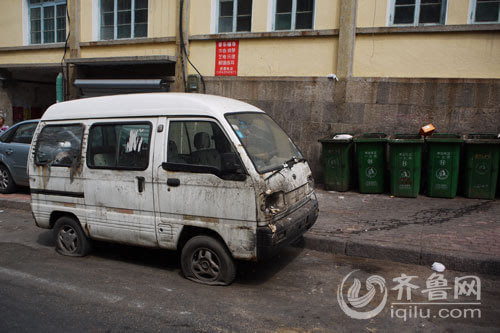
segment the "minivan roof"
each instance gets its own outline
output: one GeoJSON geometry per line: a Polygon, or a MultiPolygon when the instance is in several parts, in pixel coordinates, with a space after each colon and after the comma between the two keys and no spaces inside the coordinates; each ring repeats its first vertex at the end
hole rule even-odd
{"type": "Polygon", "coordinates": [[[208,116],[216,118],[223,118],[224,114],[235,112],[264,112],[252,105],[233,99],[218,96],[202,94],[182,93],[146,93],[144,94],[132,94],[98,97],[75,100],[54,104],[47,109],[43,115],[41,121],[52,120],[64,120],[81,119],[104,118],[112,118],[179,115],[184,116],[208,116]]]}

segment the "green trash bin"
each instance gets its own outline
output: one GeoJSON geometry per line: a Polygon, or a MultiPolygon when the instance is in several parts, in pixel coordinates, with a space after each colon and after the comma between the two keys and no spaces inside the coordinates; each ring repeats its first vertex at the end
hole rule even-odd
{"type": "Polygon", "coordinates": [[[496,134],[470,134],[465,136],[465,161],[466,165],[465,176],[465,196],[470,198],[485,199],[494,199],[495,195],[498,174],[500,147],[500,140],[496,134]]]}
{"type": "Polygon", "coordinates": [[[326,190],[343,191],[349,190],[350,184],[352,159],[353,145],[352,135],[348,134],[335,134],[332,139],[321,139],[317,141],[322,142],[322,156],[324,167],[324,184],[326,190]]]}
{"type": "Polygon", "coordinates": [[[354,140],[356,147],[358,166],[358,173],[359,189],[360,193],[384,193],[385,177],[385,163],[386,155],[385,155],[387,140],[387,135],[383,133],[365,133],[354,138],[354,140]]]}
{"type": "Polygon", "coordinates": [[[464,141],[460,135],[456,134],[444,134],[435,134],[425,139],[428,147],[427,177],[428,185],[428,196],[432,197],[453,198],[456,196],[458,183],[460,152],[461,145],[464,141]]]}
{"type": "Polygon", "coordinates": [[[420,189],[422,147],[424,140],[419,135],[407,134],[396,134],[389,139],[390,155],[390,182],[391,194],[398,197],[417,197],[420,189]]]}

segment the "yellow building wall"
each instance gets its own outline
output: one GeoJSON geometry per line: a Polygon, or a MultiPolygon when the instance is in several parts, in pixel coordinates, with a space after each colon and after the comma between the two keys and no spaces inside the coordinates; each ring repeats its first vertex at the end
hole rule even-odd
{"type": "Polygon", "coordinates": [[[22,51],[16,51],[0,52],[0,64],[32,64],[55,63],[60,63],[64,52],[63,47],[58,49],[46,49],[22,51]]]}
{"type": "Polygon", "coordinates": [[[148,21],[148,37],[152,38],[163,37],[176,37],[176,22],[177,0],[149,0],[148,21]]]}
{"type": "Polygon", "coordinates": [[[340,25],[340,8],[341,0],[316,0],[315,26],[315,30],[332,29],[338,29],[340,25]]]}
{"type": "Polygon", "coordinates": [[[93,11],[92,13],[93,6],[93,2],[96,1],[98,2],[100,0],[89,0],[85,1],[80,1],[80,42],[86,42],[93,41],[92,36],[93,28],[98,29],[98,21],[96,27],[93,27],[93,11]]]}
{"type": "MultiPolygon", "coordinates": [[[[165,37],[175,37],[176,22],[176,12],[177,8],[176,4],[176,0],[149,0],[148,19],[148,38],[165,37]]],[[[81,0],[80,13],[81,26],[80,33],[81,42],[86,42],[95,41],[94,36],[99,36],[99,12],[94,13],[93,10],[99,11],[98,0],[81,0]],[[94,33],[93,29],[98,29],[94,33]]]]}
{"type": "Polygon", "coordinates": [[[453,25],[468,24],[468,19],[470,7],[470,2],[473,0],[448,0],[448,7],[446,25],[453,25]]]}
{"type": "Polygon", "coordinates": [[[23,31],[22,27],[23,17],[22,5],[21,1],[17,0],[0,0],[0,11],[1,15],[0,24],[0,47],[4,47],[23,46],[23,31]]]}
{"type": "Polygon", "coordinates": [[[358,0],[357,15],[357,27],[382,27],[387,25],[388,5],[390,5],[390,0],[358,0]]]}
{"type": "Polygon", "coordinates": [[[364,36],[358,35],[356,42],[353,71],[356,77],[406,77],[439,78],[500,78],[500,34],[494,33],[460,33],[438,34],[408,34],[364,36]]]}
{"type": "MultiPolygon", "coordinates": [[[[216,13],[216,8],[212,8],[212,4],[216,6],[217,1],[207,0],[192,0],[190,8],[190,35],[210,34],[210,25],[217,22],[211,22],[212,18],[212,13],[216,13]]],[[[316,0],[315,27],[316,30],[331,29],[338,29],[340,18],[340,0],[316,0]]],[[[252,4],[253,8],[252,15],[252,32],[268,32],[268,20],[272,18],[272,6],[269,6],[271,0],[253,0],[252,4]]],[[[217,20],[217,16],[212,19],[217,20]]]]}
{"type": "Polygon", "coordinates": [[[175,42],[170,43],[158,43],[136,44],[122,45],[100,46],[90,46],[81,48],[81,58],[93,58],[116,57],[146,56],[169,55],[175,57],[175,42]]]}
{"type": "MultiPolygon", "coordinates": [[[[336,71],[338,40],[334,38],[324,38],[268,39],[246,39],[239,42],[238,76],[325,76],[336,71]]],[[[215,63],[216,41],[192,41],[190,45],[190,59],[203,76],[215,76],[215,63]]],[[[195,74],[194,69],[188,65],[190,74],[195,74]]]]}
{"type": "MultiPolygon", "coordinates": [[[[189,31],[190,35],[210,34],[210,30],[211,22],[212,0],[191,0],[190,9],[189,27],[189,31]]],[[[175,26],[174,28],[174,37],[175,35],[175,26]]]]}
{"type": "MultiPolygon", "coordinates": [[[[357,27],[380,27],[387,26],[388,16],[390,12],[390,8],[387,7],[392,5],[392,0],[358,0],[358,8],[357,27]]],[[[471,0],[447,0],[447,13],[446,24],[450,25],[467,24],[470,7],[469,8],[471,0]]]]}
{"type": "Polygon", "coordinates": [[[268,12],[268,0],[253,0],[252,24],[252,32],[266,32],[267,28],[268,16],[273,14],[268,12]]]}

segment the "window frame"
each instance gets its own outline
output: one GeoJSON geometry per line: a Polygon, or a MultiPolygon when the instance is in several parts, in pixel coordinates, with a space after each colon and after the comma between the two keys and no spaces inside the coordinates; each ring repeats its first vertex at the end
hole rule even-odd
{"type": "Polygon", "coordinates": [[[415,0],[415,9],[414,14],[413,23],[399,23],[401,24],[394,23],[396,4],[396,0],[390,0],[389,26],[399,27],[410,26],[433,26],[446,25],[448,12],[448,8],[449,0],[442,0],[443,2],[440,15],[440,23],[419,23],[420,14],[421,6],[422,5],[421,0],[415,0]]]}
{"type": "MultiPolygon", "coordinates": [[[[149,121],[144,120],[140,121],[135,121],[113,122],[97,122],[92,124],[89,128],[87,141],[86,148],[86,164],[89,169],[119,170],[134,171],[144,171],[148,169],[150,165],[151,153],[153,149],[152,146],[152,135],[154,130],[153,123],[149,121]],[[149,136],[149,143],[147,163],[145,168],[136,168],[116,166],[116,167],[89,165],[90,158],[91,132],[94,127],[101,126],[116,126],[118,125],[149,125],[150,129],[149,136]]],[[[119,142],[116,143],[119,145],[119,142]]]]}
{"type": "Polygon", "coordinates": [[[469,24],[499,24],[500,22],[500,5],[499,8],[499,16],[497,21],[477,21],[475,20],[477,5],[478,4],[477,0],[471,0],[470,12],[469,19],[469,24]]]}
{"type": "Polygon", "coordinates": [[[215,29],[217,34],[243,33],[252,32],[253,24],[253,18],[254,0],[251,0],[250,23],[250,30],[241,31],[237,31],[237,22],[238,14],[237,16],[238,8],[238,1],[240,0],[232,0],[233,2],[232,25],[232,30],[227,32],[220,32],[219,30],[220,10],[221,5],[220,7],[221,0],[216,0],[216,8],[215,29]]]}
{"type": "MultiPolygon", "coordinates": [[[[73,126],[77,126],[81,127],[82,131],[78,155],[78,158],[81,159],[82,155],[85,132],[85,128],[86,126],[82,123],[59,123],[57,124],[47,124],[42,127],[36,136],[36,140],[34,149],[33,153],[35,165],[40,166],[48,165],[51,167],[61,167],[70,168],[73,163],[68,165],[64,164],[54,164],[51,162],[46,164],[37,162],[37,155],[39,151],[40,147],[40,137],[45,129],[48,127],[60,127],[73,126]]],[[[37,129],[35,129],[36,134],[37,129]]],[[[33,138],[32,143],[33,145],[33,138]]]]}
{"type": "Polygon", "coordinates": [[[67,0],[54,0],[46,1],[40,0],[40,4],[31,4],[30,0],[24,0],[27,2],[28,18],[28,23],[29,27],[28,31],[29,37],[28,35],[29,45],[40,45],[47,44],[64,43],[66,40],[68,35],[67,8],[67,0]],[[44,42],[44,9],[49,7],[53,7],[54,17],[53,15],[54,27],[54,42],[44,42]],[[31,13],[34,8],[40,8],[40,43],[33,43],[32,33],[32,24],[31,13]],[[64,34],[65,37],[63,41],[58,41],[57,38],[58,27],[57,20],[58,19],[57,12],[57,7],[61,5],[65,5],[64,17],[65,21],[64,34]]]}
{"type": "Polygon", "coordinates": [[[272,26],[272,31],[279,31],[277,32],[286,31],[308,31],[315,30],[315,24],[316,12],[317,0],[313,0],[312,19],[312,27],[307,29],[296,29],[297,4],[297,0],[292,0],[291,22],[290,29],[284,30],[276,30],[276,24],[277,4],[278,0],[273,0],[272,26]]]}
{"type": "Polygon", "coordinates": [[[150,0],[147,0],[147,6],[148,16],[146,22],[147,27],[146,30],[146,36],[142,36],[138,37],[135,36],[135,20],[136,0],[131,0],[131,10],[130,33],[130,37],[118,38],[118,0],[113,0],[113,39],[103,39],[102,32],[102,0],[99,0],[98,5],[98,37],[100,41],[118,40],[122,40],[144,38],[148,38],[149,18],[149,10],[150,0]]]}

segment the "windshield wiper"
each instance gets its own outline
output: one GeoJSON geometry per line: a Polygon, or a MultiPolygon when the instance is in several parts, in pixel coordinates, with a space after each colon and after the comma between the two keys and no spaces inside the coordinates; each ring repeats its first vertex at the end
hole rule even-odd
{"type": "Polygon", "coordinates": [[[291,158],[283,163],[283,168],[292,168],[293,166],[294,165],[301,162],[305,162],[307,160],[304,158],[298,158],[294,156],[294,157],[291,158]]]}
{"type": "Polygon", "coordinates": [[[301,162],[305,162],[307,160],[304,158],[298,158],[294,156],[293,157],[286,161],[281,165],[280,165],[279,169],[274,170],[273,173],[266,178],[265,181],[269,180],[270,178],[279,173],[284,169],[287,168],[291,169],[293,166],[294,165],[301,162]]]}

